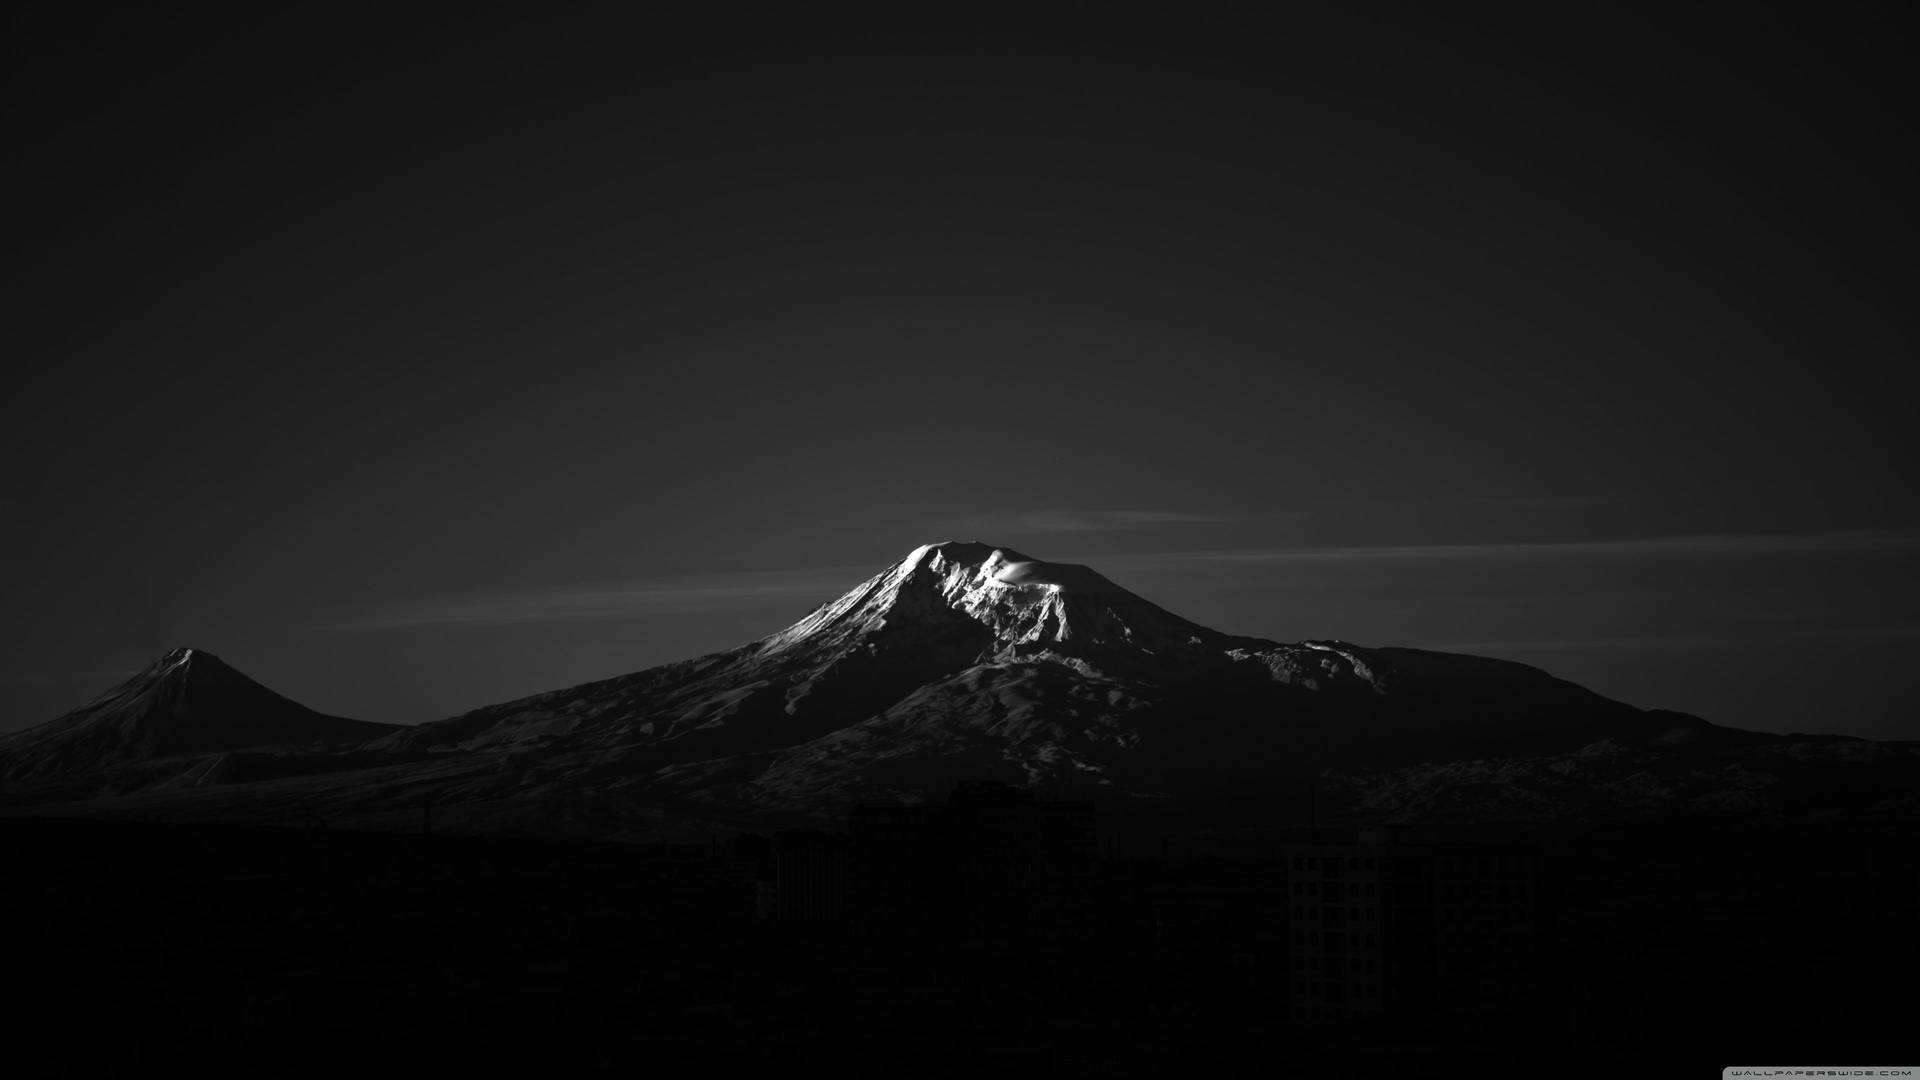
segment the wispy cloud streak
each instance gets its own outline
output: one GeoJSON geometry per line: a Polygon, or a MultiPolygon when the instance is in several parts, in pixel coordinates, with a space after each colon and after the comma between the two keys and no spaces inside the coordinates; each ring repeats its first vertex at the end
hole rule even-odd
{"type": "Polygon", "coordinates": [[[1013,513],[976,515],[960,519],[954,523],[956,528],[985,535],[1003,532],[1099,532],[1141,529],[1164,525],[1220,523],[1236,520],[1225,516],[1162,510],[1074,510],[1048,509],[1013,513]]]}
{"type": "Polygon", "coordinates": [[[745,609],[811,599],[825,602],[873,574],[872,567],[840,567],[793,571],[769,571],[579,583],[438,598],[331,621],[324,628],[338,630],[375,630],[438,626],[483,628],[533,624],[602,622],[745,609]]]}
{"type": "Polygon", "coordinates": [[[1732,645],[1752,645],[1755,639],[1717,636],[1643,636],[1639,637],[1603,637],[1568,639],[1506,640],[1451,642],[1424,646],[1435,651],[1483,655],[1509,653],[1562,652],[1664,651],[1680,649],[1721,647],[1732,645]]]}
{"type": "Polygon", "coordinates": [[[1845,641],[1866,642],[1899,642],[1920,639],[1920,625],[1902,624],[1883,626],[1856,626],[1808,629],[1795,631],[1759,630],[1746,634],[1671,636],[1632,636],[1555,639],[1523,639],[1455,642],[1426,646],[1439,651],[1484,654],[1546,652],[1640,651],[1730,647],[1749,648],[1757,644],[1784,644],[1845,641]]]}
{"type": "MultiPolygon", "coordinates": [[[[827,602],[878,570],[871,565],[577,583],[436,598],[377,611],[346,615],[323,624],[326,630],[375,630],[420,627],[475,627],[602,622],[761,608],[795,602],[827,602]]],[[[1110,564],[1271,565],[1376,561],[1570,559],[1649,559],[1671,557],[1791,556],[1824,554],[1920,551],[1920,530],[1865,530],[1786,534],[1720,534],[1573,542],[1287,548],[1163,553],[1109,557],[1110,564]]],[[[1110,522],[1207,521],[1219,519],[1153,511],[1115,511],[1097,518],[1110,522]]],[[[1040,515],[1027,527],[1061,532],[1092,531],[1094,520],[1040,515]]],[[[1512,643],[1529,649],[1633,647],[1592,642],[1540,642],[1512,643]]]]}
{"type": "Polygon", "coordinates": [[[1437,545],[1397,545],[1233,550],[1175,553],[1162,556],[1167,559],[1225,563],[1271,563],[1333,561],[1499,560],[1557,558],[1628,558],[1635,559],[1696,556],[1799,555],[1886,552],[1920,550],[1920,530],[1860,530],[1774,534],[1703,534],[1649,538],[1552,542],[1437,545]]]}

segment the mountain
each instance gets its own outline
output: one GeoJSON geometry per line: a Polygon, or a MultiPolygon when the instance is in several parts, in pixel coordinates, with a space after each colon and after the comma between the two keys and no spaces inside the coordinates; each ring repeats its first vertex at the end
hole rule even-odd
{"type": "Polygon", "coordinates": [[[324,715],[276,694],[204,650],[180,647],[88,704],[50,722],[0,737],[0,782],[19,783],[134,769],[153,763],[254,748],[358,744],[392,731],[393,726],[324,715]]]}
{"type": "Polygon", "coordinates": [[[1300,822],[1343,814],[1356,820],[1617,818],[1668,812],[1762,815],[1914,812],[1896,797],[1920,762],[1912,746],[1742,732],[1682,714],[1630,707],[1526,665],[1486,658],[1325,640],[1284,643],[1217,632],[1171,613],[1084,566],[1045,562],[1003,547],[951,541],[925,545],[787,628],[737,648],[399,729],[320,716],[270,693],[204,653],[182,651],[69,717],[0,742],[0,781],[165,757],[132,795],[66,806],[65,812],[195,820],[325,820],[377,828],[417,828],[428,805],[437,828],[635,838],[840,821],[853,801],[942,799],[960,779],[1001,780],[1100,803],[1102,819],[1300,822]],[[249,745],[363,742],[260,754],[249,745]]]}
{"type": "Polygon", "coordinates": [[[392,734],[373,745],[391,751],[447,754],[512,751],[552,768],[647,777],[651,789],[714,804],[785,810],[837,807],[854,798],[937,796],[959,776],[992,777],[1051,788],[1155,797],[1188,794],[1301,797],[1309,777],[1333,765],[1384,767],[1434,759],[1566,751],[1604,737],[1643,742],[1672,730],[1721,731],[1693,717],[1642,712],[1518,663],[1405,649],[1369,649],[1334,640],[1286,644],[1217,632],[1168,612],[1084,566],[1046,562],[988,543],[947,541],[923,547],[789,627],[737,649],[509,702],[392,734]]]}

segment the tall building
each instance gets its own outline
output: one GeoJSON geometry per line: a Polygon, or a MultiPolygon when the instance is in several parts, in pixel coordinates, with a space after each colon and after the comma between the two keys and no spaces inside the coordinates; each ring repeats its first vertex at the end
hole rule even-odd
{"type": "Polygon", "coordinates": [[[1520,1019],[1530,1011],[1536,985],[1536,907],[1539,884],[1538,852],[1522,846],[1471,842],[1469,837],[1411,829],[1368,827],[1349,845],[1296,845],[1287,849],[1290,913],[1290,999],[1295,1019],[1344,1019],[1383,1015],[1443,1024],[1480,1025],[1520,1019]]]}

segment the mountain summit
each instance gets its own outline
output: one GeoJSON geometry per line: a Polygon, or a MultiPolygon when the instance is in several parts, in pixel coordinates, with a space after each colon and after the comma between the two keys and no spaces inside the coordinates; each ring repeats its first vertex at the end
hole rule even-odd
{"type": "MultiPolygon", "coordinates": [[[[278,696],[200,650],[177,650],[91,704],[51,723],[0,740],[0,781],[112,772],[120,798],[86,802],[78,812],[222,820],[304,820],[308,814],[380,828],[409,827],[429,799],[437,822],[457,830],[636,838],[774,823],[836,824],[854,801],[941,799],[959,779],[1004,781],[1100,801],[1104,822],[1198,814],[1214,822],[1306,822],[1337,791],[1361,813],[1642,814],[1684,804],[1785,813],[1801,803],[1850,807],[1911,780],[1911,767],[1857,771],[1815,791],[1795,776],[1861,751],[1852,739],[1814,745],[1720,727],[1683,714],[1635,709],[1528,666],[1486,658],[1321,639],[1284,643],[1214,631],[1169,612],[1084,566],[1045,561],[1001,545],[948,541],[924,545],[784,629],[725,651],[498,704],[402,729],[323,716],[278,696]],[[268,755],[228,751],[297,744],[268,755]]],[[[1911,763],[1912,748],[1865,744],[1869,758],[1911,763]]]]}
{"type": "Polygon", "coordinates": [[[1122,588],[1086,566],[1041,561],[1012,550],[975,542],[944,542],[921,546],[885,571],[792,626],[760,642],[763,656],[829,642],[838,644],[883,633],[890,623],[970,620],[979,625],[983,650],[1123,650],[1143,657],[1167,653],[1220,635],[1180,618],[1122,588]]]}
{"type": "Polygon", "coordinates": [[[1645,713],[1517,663],[1404,649],[1369,649],[1338,641],[1282,643],[1221,633],[1177,616],[1082,565],[1047,562],[1004,546],[949,540],[921,547],[783,630],[728,651],[509,702],[395,733],[373,746],[395,752],[447,754],[514,751],[518,760],[547,761],[546,781],[579,768],[685,798],[772,808],[836,807],[853,798],[941,794],[960,775],[1151,796],[1192,792],[1304,790],[1303,778],[1335,765],[1385,766],[1430,760],[1569,750],[1605,737],[1636,741],[1675,726],[1709,728],[1693,718],[1645,713]]]}
{"type": "Polygon", "coordinates": [[[0,738],[0,781],[24,781],[58,775],[98,771],[163,758],[181,757],[254,747],[358,743],[393,730],[392,726],[340,718],[318,713],[269,690],[203,649],[177,648],[89,704],[44,724],[0,738]]]}

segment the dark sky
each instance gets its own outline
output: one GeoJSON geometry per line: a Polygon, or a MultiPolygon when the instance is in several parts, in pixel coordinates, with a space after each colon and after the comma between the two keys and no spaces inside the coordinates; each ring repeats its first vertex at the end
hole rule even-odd
{"type": "Polygon", "coordinates": [[[1920,507],[1913,486],[1912,190],[1920,190],[1903,55],[1873,9],[1623,8],[1268,9],[1258,22],[1095,11],[1053,23],[1017,9],[918,8],[914,24],[732,9],[703,18],[633,4],[565,18],[478,10],[447,20],[276,7],[250,21],[62,5],[11,16],[4,107],[11,188],[4,299],[8,355],[0,730],[51,719],[177,644],[208,648],[274,688],[327,712],[405,723],[739,644],[774,631],[925,541],[974,538],[1094,567],[1181,614],[1232,633],[1444,648],[1521,659],[1635,705],[1677,708],[1736,726],[1920,738],[1920,507]]]}

